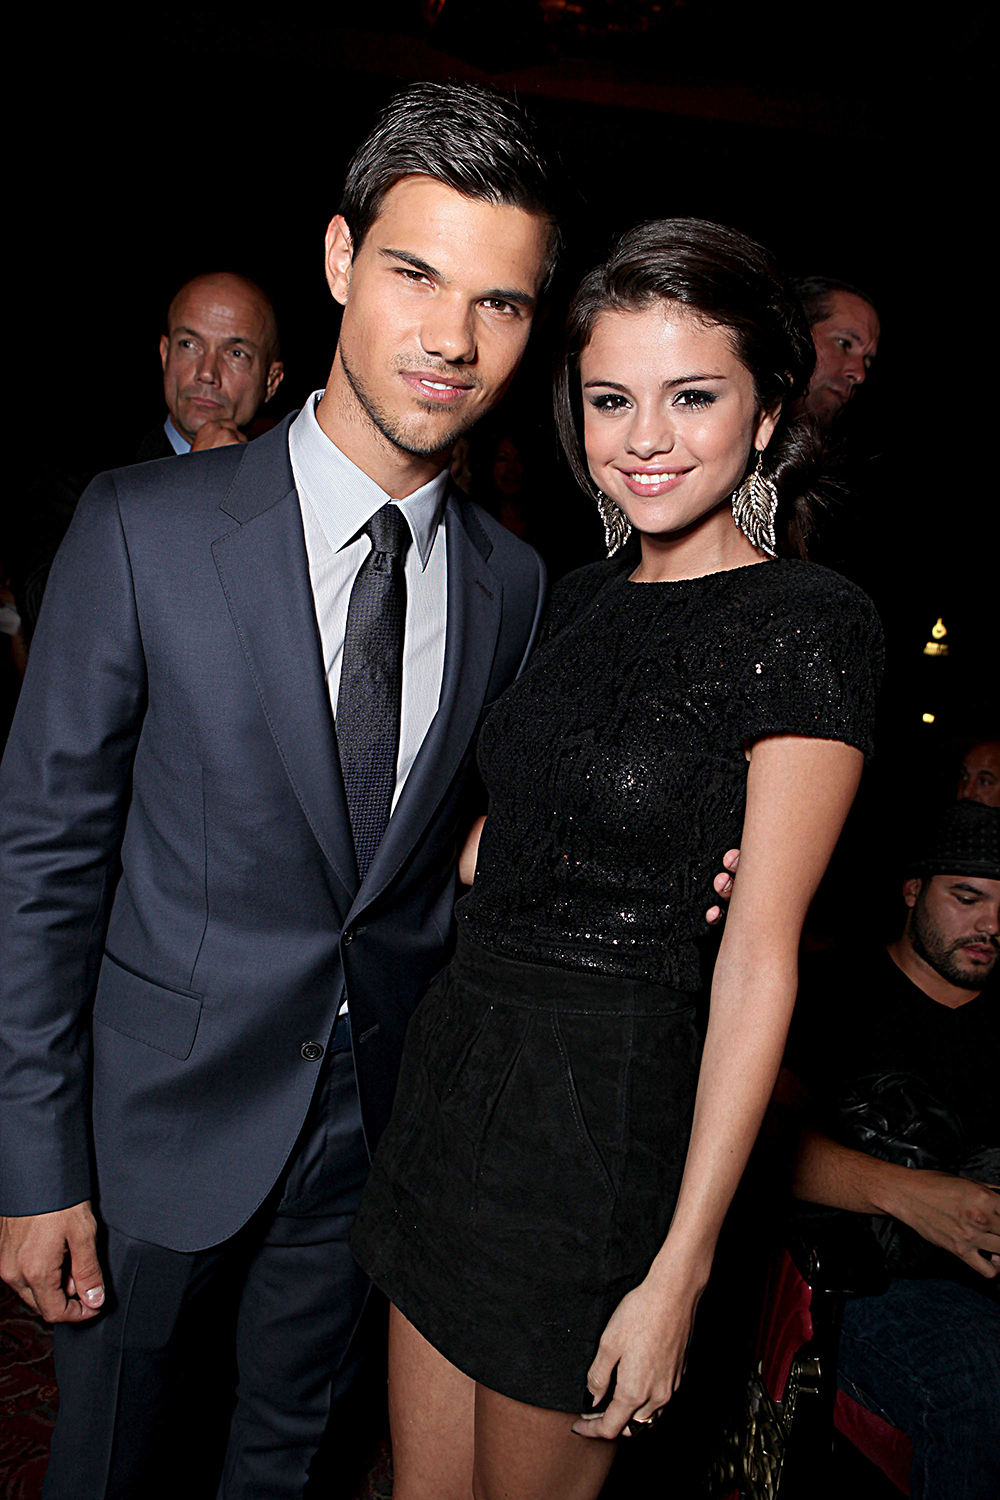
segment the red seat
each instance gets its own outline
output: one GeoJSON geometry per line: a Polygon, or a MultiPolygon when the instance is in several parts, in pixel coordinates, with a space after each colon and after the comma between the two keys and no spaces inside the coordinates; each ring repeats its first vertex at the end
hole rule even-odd
{"type": "Polygon", "coordinates": [[[836,1387],[836,1357],[843,1303],[848,1295],[876,1294],[889,1283],[874,1240],[854,1216],[846,1215],[828,1219],[816,1218],[797,1226],[773,1257],[769,1267],[757,1345],[758,1374],[751,1386],[744,1494],[774,1497],[820,1495],[826,1488],[834,1426],[869,1462],[876,1464],[901,1493],[908,1496],[912,1446],[906,1435],[836,1387]]]}

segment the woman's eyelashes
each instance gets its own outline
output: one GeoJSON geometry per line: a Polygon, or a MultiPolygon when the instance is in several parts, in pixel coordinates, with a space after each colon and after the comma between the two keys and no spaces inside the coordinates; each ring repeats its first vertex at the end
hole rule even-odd
{"type": "MultiPolygon", "coordinates": [[[[671,399],[671,406],[692,409],[706,409],[718,399],[715,392],[694,388],[677,392],[671,399]]],[[[599,393],[588,397],[588,401],[596,410],[611,413],[615,413],[631,408],[632,402],[628,397],[619,393],[599,393]]]]}

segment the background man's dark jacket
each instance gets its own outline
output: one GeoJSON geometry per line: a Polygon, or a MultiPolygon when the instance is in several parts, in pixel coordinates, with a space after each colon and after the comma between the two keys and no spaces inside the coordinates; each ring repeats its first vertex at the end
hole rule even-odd
{"type": "Polygon", "coordinates": [[[256,442],[99,475],[84,495],[52,573],[0,779],[0,930],[5,958],[0,982],[1,1212],[17,1215],[55,1210],[93,1196],[105,1221],[136,1238],[188,1251],[231,1237],[273,1186],[302,1126],[317,1077],[316,1046],[328,1044],[346,984],[363,1116],[371,1148],[388,1118],[406,1023],[423,989],[448,955],[462,793],[482,712],[519,671],[534,640],[545,586],[538,556],[452,488],[447,501],[448,619],[442,700],[364,884],[358,886],[300,516],[288,455],[286,422],[256,442]]]}

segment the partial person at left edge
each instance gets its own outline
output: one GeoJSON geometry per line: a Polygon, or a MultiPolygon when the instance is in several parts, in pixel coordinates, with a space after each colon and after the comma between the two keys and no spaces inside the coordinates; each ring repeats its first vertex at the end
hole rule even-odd
{"type": "Polygon", "coordinates": [[[116,432],[105,410],[95,420],[96,436],[88,455],[75,452],[64,433],[57,433],[52,452],[36,454],[19,510],[9,521],[4,553],[27,647],[33,633],[52,562],[72,519],[80,495],[97,472],[126,464],[165,458],[246,441],[268,427],[258,414],[276,393],[284,376],[277,316],[269,295],[250,278],[231,271],[217,271],[194,277],[179,288],[169,303],[159,343],[166,413],[140,435],[116,432]]]}

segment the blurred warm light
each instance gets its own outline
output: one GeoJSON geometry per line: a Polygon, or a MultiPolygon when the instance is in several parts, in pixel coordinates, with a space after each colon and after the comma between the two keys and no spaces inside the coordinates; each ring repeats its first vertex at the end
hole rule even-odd
{"type": "Polygon", "coordinates": [[[935,715],[932,713],[922,713],[922,721],[926,724],[931,724],[935,722],[935,715]]]}
{"type": "Polygon", "coordinates": [[[949,655],[949,646],[947,642],[928,641],[923,648],[923,654],[929,656],[934,656],[943,657],[949,655]]]}
{"type": "Polygon", "coordinates": [[[947,630],[943,623],[942,617],[938,617],[937,621],[931,630],[932,637],[936,640],[940,640],[947,634],[947,630]]]}

